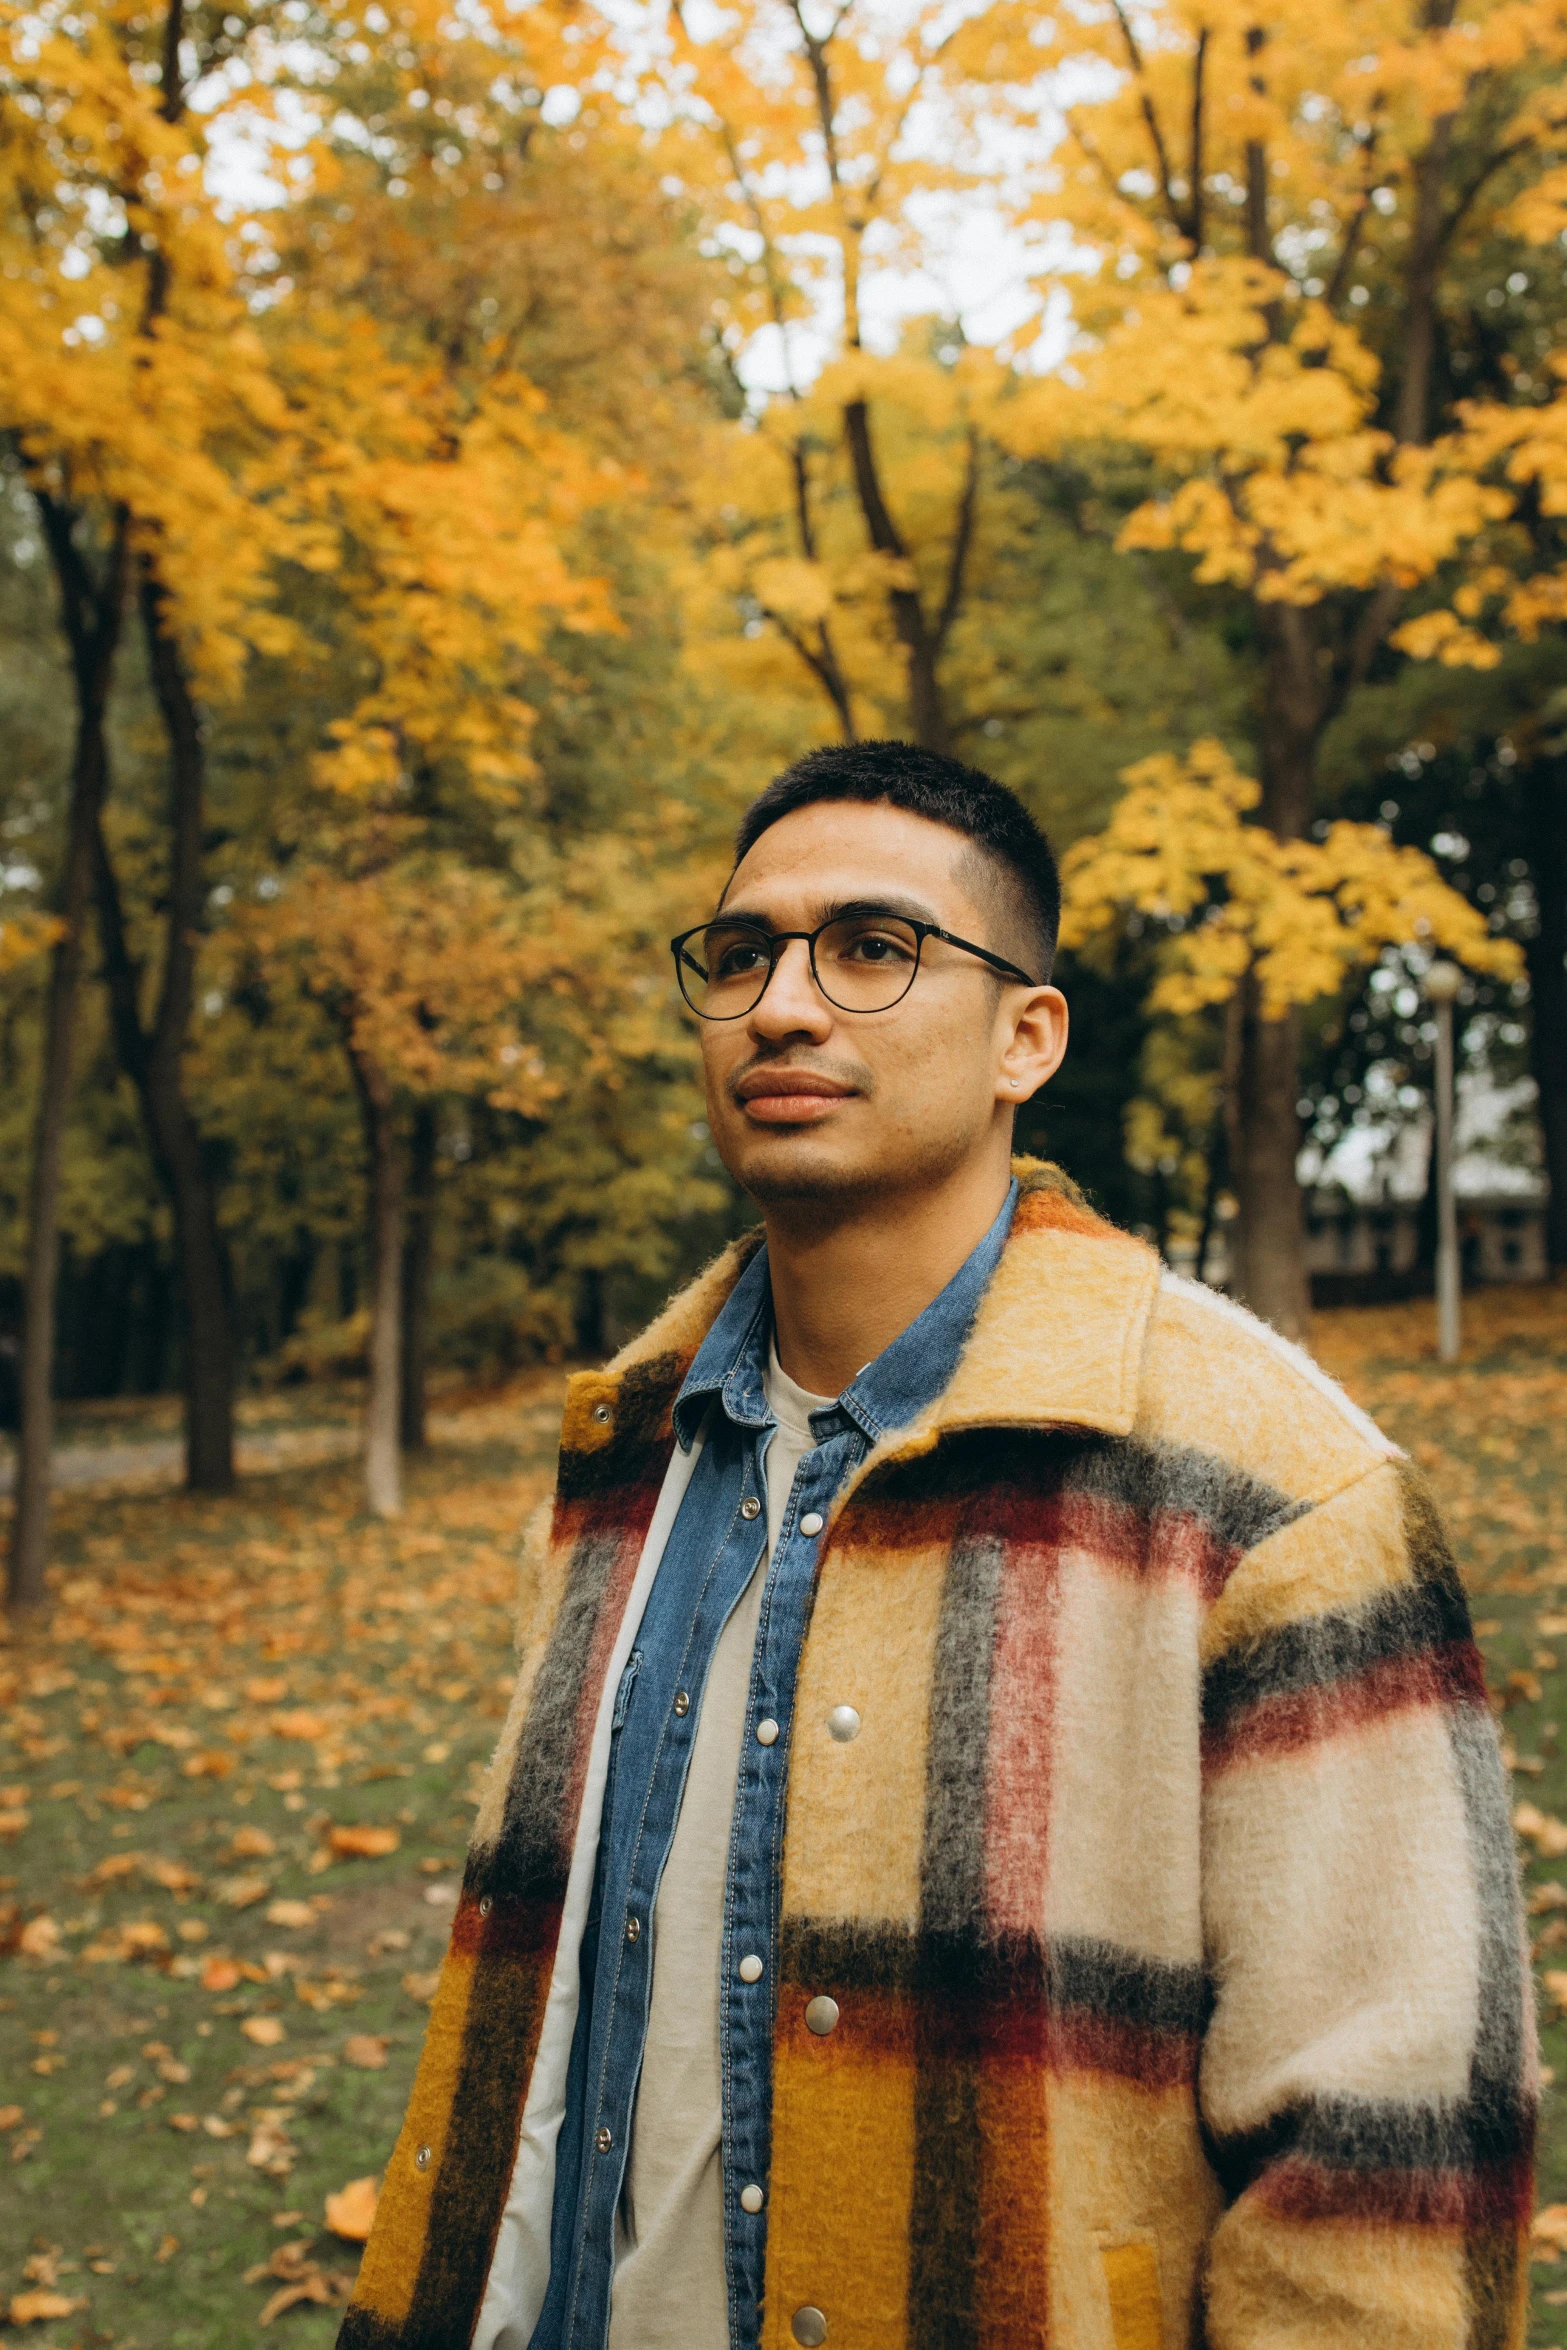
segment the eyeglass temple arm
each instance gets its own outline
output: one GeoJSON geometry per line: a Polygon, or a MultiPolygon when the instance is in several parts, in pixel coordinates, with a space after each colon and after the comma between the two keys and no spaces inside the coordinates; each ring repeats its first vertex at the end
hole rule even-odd
{"type": "Polygon", "coordinates": [[[926,935],[933,935],[978,957],[994,968],[1030,987],[1042,984],[1019,967],[984,948],[935,925],[919,924],[919,928],[926,935]]]}

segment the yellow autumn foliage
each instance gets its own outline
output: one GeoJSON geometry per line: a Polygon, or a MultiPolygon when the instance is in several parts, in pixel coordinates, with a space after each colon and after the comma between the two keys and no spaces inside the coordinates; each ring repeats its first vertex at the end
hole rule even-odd
{"type": "Polygon", "coordinates": [[[1252,818],[1262,794],[1219,741],[1210,738],[1196,743],[1184,758],[1162,753],[1125,770],[1126,791],[1104,831],[1075,843],[1063,859],[1063,944],[1081,948],[1128,912],[1171,926],[1149,1008],[1178,1016],[1227,1001],[1248,972],[1255,972],[1266,1018],[1337,992],[1353,970],[1371,964],[1387,945],[1421,939],[1475,969],[1509,980],[1522,976],[1522,956],[1513,941],[1492,937],[1481,914],[1446,883],[1424,851],[1394,844],[1380,826],[1338,820],[1322,839],[1282,841],[1252,818]]]}

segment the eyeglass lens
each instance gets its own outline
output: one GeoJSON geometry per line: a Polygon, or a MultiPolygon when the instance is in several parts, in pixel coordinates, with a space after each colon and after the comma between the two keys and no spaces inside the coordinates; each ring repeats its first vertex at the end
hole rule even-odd
{"type": "MultiPolygon", "coordinates": [[[[892,1008],[911,988],[921,954],[919,933],[908,923],[892,915],[848,915],[825,926],[814,938],[816,980],[824,996],[839,1009],[867,1012],[892,1008]]],[[[768,933],[755,924],[715,922],[687,939],[678,959],[680,983],[687,1001],[697,1013],[716,1019],[743,1017],[757,1005],[773,969],[774,946],[768,933]]]]}

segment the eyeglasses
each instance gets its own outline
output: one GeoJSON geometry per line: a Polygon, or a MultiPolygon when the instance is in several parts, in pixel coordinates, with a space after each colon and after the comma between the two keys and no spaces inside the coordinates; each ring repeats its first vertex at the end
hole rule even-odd
{"type": "Polygon", "coordinates": [[[1039,984],[1016,965],[934,924],[871,909],[839,916],[808,932],[775,932],[756,921],[740,918],[722,919],[690,929],[670,941],[681,992],[692,1010],[707,1021],[745,1017],[761,1001],[786,945],[797,938],[806,941],[812,977],[824,998],[837,1009],[863,1014],[891,1009],[908,994],[918,973],[924,941],[933,937],[976,957],[1012,981],[1029,986],[1039,984]]]}

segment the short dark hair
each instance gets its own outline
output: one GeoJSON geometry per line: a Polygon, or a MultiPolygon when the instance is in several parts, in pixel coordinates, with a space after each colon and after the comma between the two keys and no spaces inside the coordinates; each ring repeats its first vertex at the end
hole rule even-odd
{"type": "Polygon", "coordinates": [[[1012,899],[1031,952],[1019,957],[1042,982],[1050,977],[1059,926],[1061,896],[1058,864],[1047,837],[1019,799],[994,779],[947,756],[896,740],[869,740],[817,749],[805,755],[777,776],[751,804],[740,823],[735,844],[736,866],[770,827],[798,809],[820,802],[843,801],[888,805],[940,824],[962,835],[996,868],[1005,894],[1012,899]]]}

